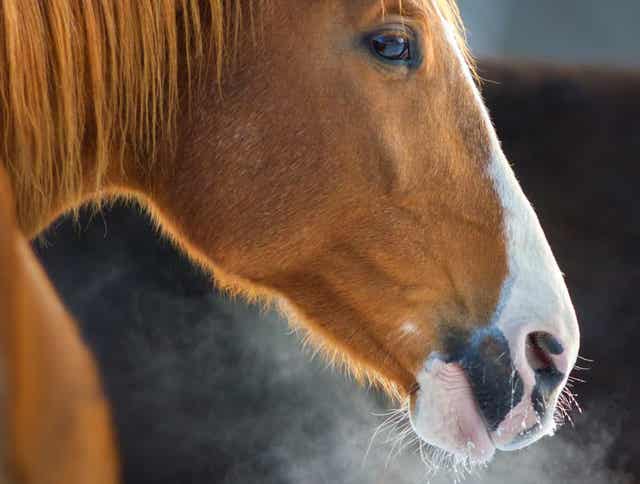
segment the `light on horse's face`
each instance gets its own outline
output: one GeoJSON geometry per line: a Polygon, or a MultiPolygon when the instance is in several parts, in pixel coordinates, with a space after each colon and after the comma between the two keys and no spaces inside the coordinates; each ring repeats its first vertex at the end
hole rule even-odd
{"type": "Polygon", "coordinates": [[[579,334],[576,319],[564,282],[536,217],[507,163],[449,24],[433,2],[403,0],[403,12],[390,0],[383,15],[380,0],[329,0],[313,3],[273,0],[262,17],[259,42],[241,38],[242,52],[222,101],[214,91],[196,100],[193,116],[182,121],[176,174],[156,189],[158,207],[183,236],[183,240],[209,263],[222,281],[244,290],[284,297],[295,314],[316,339],[346,358],[354,369],[366,371],[395,386],[411,400],[411,420],[415,430],[425,441],[472,460],[488,460],[496,449],[521,447],[549,432],[558,395],[577,356],[579,334]]]}

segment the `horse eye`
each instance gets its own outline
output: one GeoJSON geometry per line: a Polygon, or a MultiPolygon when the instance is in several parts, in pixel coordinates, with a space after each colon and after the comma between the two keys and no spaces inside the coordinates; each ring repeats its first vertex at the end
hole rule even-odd
{"type": "Polygon", "coordinates": [[[410,37],[405,33],[389,32],[376,34],[370,37],[370,49],[378,56],[389,61],[412,61],[411,41],[410,37]]]}

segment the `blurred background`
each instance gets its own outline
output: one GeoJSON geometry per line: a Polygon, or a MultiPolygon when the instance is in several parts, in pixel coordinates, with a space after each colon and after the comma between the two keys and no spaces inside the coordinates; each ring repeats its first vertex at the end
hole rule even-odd
{"type": "Polygon", "coordinates": [[[517,59],[542,59],[552,61],[617,66],[640,66],[640,36],[638,26],[640,15],[640,3],[635,0],[560,0],[458,0],[468,30],[469,40],[476,55],[482,57],[507,57],[517,59]]]}
{"type": "MultiPolygon", "coordinates": [[[[84,214],[79,227],[60,219],[35,247],[67,304],[81,323],[84,336],[96,355],[115,414],[126,483],[426,483],[425,469],[412,447],[397,452],[385,434],[377,437],[366,450],[388,404],[378,393],[358,387],[300,349],[299,340],[275,314],[217,295],[207,277],[194,268],[151,228],[145,215],[137,208],[117,205],[94,217],[84,214]]],[[[575,375],[589,382],[576,388],[584,413],[574,415],[575,426],[567,425],[557,435],[519,453],[501,454],[487,469],[475,471],[466,483],[640,483],[640,419],[635,410],[640,392],[633,380],[640,369],[634,345],[640,338],[635,296],[640,276],[640,203],[634,193],[640,149],[640,74],[615,70],[640,67],[640,3],[635,0],[460,0],[473,52],[480,58],[502,59],[497,63],[480,62],[483,77],[497,81],[484,84],[484,92],[504,146],[527,193],[536,208],[568,282],[582,326],[583,355],[594,360],[591,370],[575,375]],[[548,66],[538,61],[601,67],[569,68],[548,66]]],[[[440,473],[429,482],[449,482],[461,476],[440,473]]]]}

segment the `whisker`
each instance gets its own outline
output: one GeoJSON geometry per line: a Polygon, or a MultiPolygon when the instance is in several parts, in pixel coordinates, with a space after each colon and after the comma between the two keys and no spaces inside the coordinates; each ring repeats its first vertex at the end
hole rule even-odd
{"type": "Polygon", "coordinates": [[[400,447],[401,447],[402,443],[412,430],[413,429],[409,428],[403,431],[395,440],[394,444],[392,445],[387,457],[385,464],[385,468],[389,468],[387,467],[396,454],[395,450],[400,447]]]}
{"type": "Polygon", "coordinates": [[[587,381],[583,379],[572,376],[570,376],[569,375],[568,380],[572,382],[587,383],[587,381]]]}
{"type": "Polygon", "coordinates": [[[579,371],[589,371],[592,369],[589,367],[582,367],[578,365],[574,365],[573,369],[579,371]]]}
{"type": "Polygon", "coordinates": [[[406,438],[406,435],[412,431],[411,425],[409,420],[408,407],[408,400],[398,408],[376,414],[374,416],[386,417],[376,428],[369,442],[362,461],[363,468],[372,448],[375,440],[380,434],[385,432],[388,434],[384,442],[387,444],[394,442],[390,452],[392,453],[399,440],[406,438]]]}

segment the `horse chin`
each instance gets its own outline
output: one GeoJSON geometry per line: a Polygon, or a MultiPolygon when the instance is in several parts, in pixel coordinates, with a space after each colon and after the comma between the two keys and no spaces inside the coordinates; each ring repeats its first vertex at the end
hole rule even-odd
{"type": "Polygon", "coordinates": [[[424,442],[447,452],[452,456],[452,462],[461,461],[468,465],[483,464],[491,460],[494,455],[496,448],[476,403],[470,383],[463,368],[457,363],[448,363],[437,357],[432,357],[417,377],[421,388],[412,399],[410,410],[410,421],[415,432],[424,442]]]}

